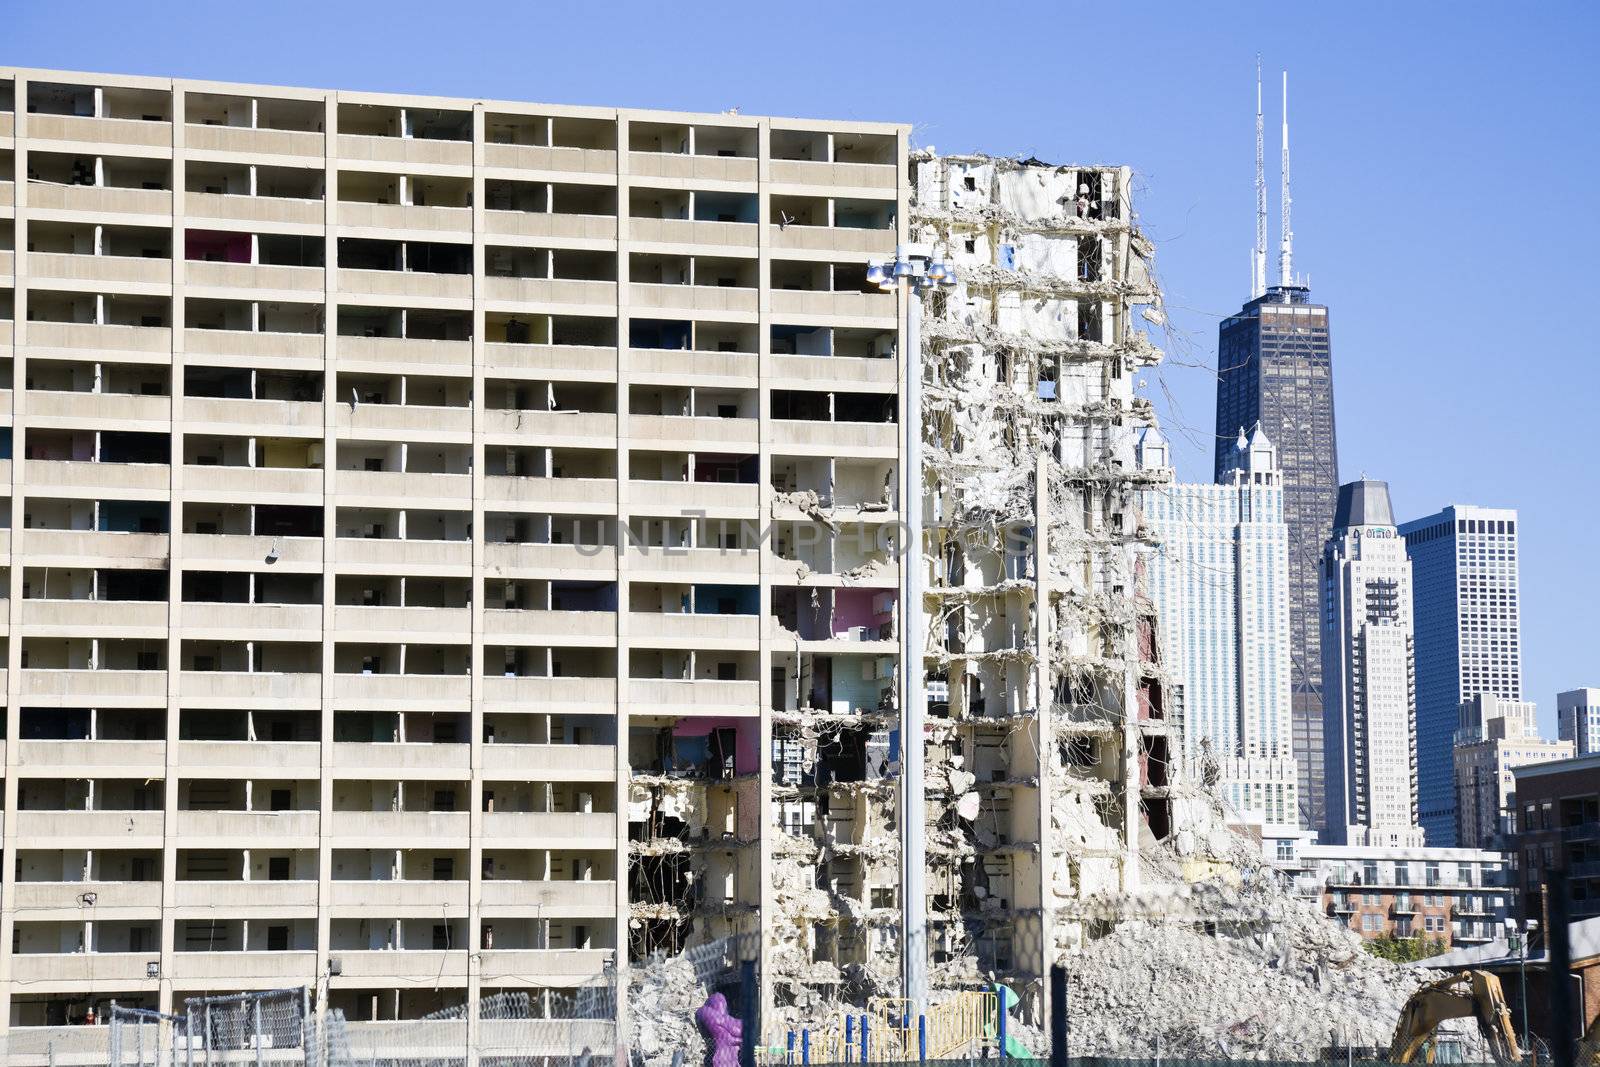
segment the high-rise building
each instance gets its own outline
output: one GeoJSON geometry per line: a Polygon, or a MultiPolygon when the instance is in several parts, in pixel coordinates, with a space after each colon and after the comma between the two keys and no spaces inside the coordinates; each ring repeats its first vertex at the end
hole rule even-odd
{"type": "Polygon", "coordinates": [[[1324,666],[1328,823],[1325,835],[1329,843],[1402,847],[1421,847],[1424,835],[1417,822],[1415,702],[1410,562],[1394,525],[1387,483],[1365,479],[1340,486],[1332,536],[1324,552],[1322,643],[1324,666]]]}
{"type": "Polygon", "coordinates": [[[1577,756],[1600,752],[1600,687],[1582,687],[1559,693],[1557,699],[1558,738],[1574,743],[1577,756]]]}
{"type": "Polygon", "coordinates": [[[1416,655],[1420,821],[1432,846],[1446,847],[1456,844],[1454,747],[1460,705],[1480,693],[1515,702],[1522,700],[1521,686],[1517,516],[1515,510],[1452,505],[1437,513],[1400,526],[1413,569],[1413,614],[1416,633],[1416,655]]]}
{"type": "Polygon", "coordinates": [[[1215,431],[1214,480],[1223,482],[1236,435],[1258,424],[1277,447],[1284,486],[1284,513],[1288,531],[1289,607],[1293,744],[1300,780],[1301,824],[1317,829],[1325,823],[1322,670],[1320,643],[1319,569],[1324,546],[1330,534],[1339,483],[1328,307],[1311,302],[1309,287],[1296,279],[1292,270],[1286,93],[1283,132],[1282,234],[1279,285],[1267,286],[1265,259],[1265,187],[1259,143],[1260,113],[1258,88],[1257,219],[1252,299],[1219,325],[1215,431]]]}
{"type": "Polygon", "coordinates": [[[1533,763],[1569,758],[1575,754],[1571,741],[1548,741],[1538,734],[1535,705],[1530,702],[1510,701],[1487,694],[1479,694],[1462,703],[1453,756],[1458,847],[1471,848],[1499,848],[1510,830],[1513,768],[1533,763]]]}
{"type": "MultiPolygon", "coordinates": [[[[1223,484],[1171,484],[1145,492],[1143,508],[1159,543],[1151,556],[1150,589],[1162,627],[1162,660],[1182,689],[1173,695],[1184,710],[1184,757],[1195,770],[1214,760],[1223,791],[1235,810],[1274,824],[1295,824],[1299,818],[1297,769],[1291,745],[1287,530],[1283,520],[1283,486],[1274,446],[1259,427],[1238,438],[1223,484]]],[[[1138,459],[1144,470],[1168,467],[1168,444],[1153,427],[1142,434],[1138,459]]]]}

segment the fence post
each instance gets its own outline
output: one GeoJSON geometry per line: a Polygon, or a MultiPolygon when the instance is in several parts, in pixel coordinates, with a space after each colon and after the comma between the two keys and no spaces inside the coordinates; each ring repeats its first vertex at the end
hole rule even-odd
{"type": "Polygon", "coordinates": [[[1069,1058],[1068,1035],[1068,1000],[1066,970],[1060,963],[1051,966],[1050,981],[1050,994],[1051,1008],[1050,1029],[1051,1039],[1050,1060],[1053,1067],[1066,1067],[1069,1058]]]}
{"type": "Polygon", "coordinates": [[[261,1004],[260,998],[256,998],[253,1002],[253,1015],[254,1047],[256,1067],[261,1067],[262,1061],[262,1027],[261,1004]]]}
{"type": "Polygon", "coordinates": [[[994,987],[997,999],[997,1030],[998,1058],[1003,1059],[1007,1058],[1008,1038],[1008,988],[1000,983],[995,983],[994,987]]]}
{"type": "Polygon", "coordinates": [[[185,1007],[185,1039],[186,1061],[187,1067],[193,1067],[193,1061],[194,1011],[192,1005],[186,1002],[185,1007]]]}
{"type": "Polygon", "coordinates": [[[795,1033],[792,1029],[787,1032],[786,1043],[786,1063],[792,1065],[794,1061],[795,1045],[795,1033]]]}
{"type": "Polygon", "coordinates": [[[855,1039],[854,1016],[846,1014],[844,1020],[844,1045],[842,1059],[846,1064],[850,1062],[855,1039]]]}
{"type": "Polygon", "coordinates": [[[1572,991],[1572,962],[1567,875],[1565,868],[1552,868],[1546,871],[1544,893],[1547,922],[1546,939],[1546,976],[1549,987],[1550,1053],[1555,1067],[1574,1067],[1576,1052],[1575,1043],[1581,1028],[1574,1009],[1572,991]]]}
{"type": "Polygon", "coordinates": [[[860,1017],[859,1039],[860,1043],[860,1063],[864,1065],[869,1062],[869,1056],[868,1015],[864,1014],[860,1017]]]}
{"type": "Polygon", "coordinates": [[[804,1067],[809,1067],[810,1061],[810,1050],[809,1029],[802,1029],[801,1034],[801,1062],[804,1067]]]}
{"type": "Polygon", "coordinates": [[[743,960],[740,965],[741,981],[741,995],[742,1037],[740,1051],[740,1067],[755,1067],[755,1050],[760,1025],[755,960],[743,960]]]}
{"type": "Polygon", "coordinates": [[[922,1014],[918,1014],[918,1062],[926,1062],[927,1058],[927,1037],[926,1016],[922,1014]]]}

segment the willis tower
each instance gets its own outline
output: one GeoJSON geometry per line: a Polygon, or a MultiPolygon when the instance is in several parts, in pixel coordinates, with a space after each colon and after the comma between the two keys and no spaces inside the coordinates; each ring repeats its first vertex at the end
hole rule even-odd
{"type": "Polygon", "coordinates": [[[1252,266],[1252,298],[1238,312],[1224,320],[1219,328],[1215,439],[1215,478],[1220,481],[1240,430],[1248,431],[1258,423],[1279,449],[1289,541],[1289,562],[1293,751],[1299,762],[1300,825],[1321,831],[1325,828],[1322,675],[1320,628],[1320,562],[1324,545],[1331,533],[1339,483],[1337,460],[1328,308],[1312,302],[1309,287],[1293,275],[1286,72],[1284,76],[1282,142],[1282,226],[1278,285],[1267,285],[1266,240],[1266,192],[1263,161],[1260,75],[1258,63],[1256,146],[1257,227],[1252,266]]]}

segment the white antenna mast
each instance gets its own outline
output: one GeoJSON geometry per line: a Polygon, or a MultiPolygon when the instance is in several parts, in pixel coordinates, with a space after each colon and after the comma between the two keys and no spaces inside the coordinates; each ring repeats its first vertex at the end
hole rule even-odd
{"type": "Polygon", "coordinates": [[[1283,113],[1281,132],[1282,142],[1281,240],[1280,257],[1280,270],[1281,284],[1285,286],[1293,285],[1292,260],[1292,242],[1293,234],[1291,217],[1292,205],[1290,169],[1289,127],[1287,113],[1287,72],[1283,71],[1282,99],[1283,113]]]}
{"type": "Polygon", "coordinates": [[[1252,264],[1252,298],[1259,298],[1265,294],[1267,269],[1266,264],[1266,229],[1267,223],[1266,186],[1264,168],[1262,92],[1260,53],[1257,54],[1257,98],[1255,160],[1256,230],[1252,264]]]}

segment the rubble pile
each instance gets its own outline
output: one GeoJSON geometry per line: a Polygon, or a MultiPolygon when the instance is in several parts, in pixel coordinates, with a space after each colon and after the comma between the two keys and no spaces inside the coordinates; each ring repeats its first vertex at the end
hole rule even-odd
{"type": "Polygon", "coordinates": [[[629,972],[629,991],[631,1038],[629,1046],[646,1067],[667,1067],[681,1050],[683,1063],[692,1065],[706,1062],[707,1047],[695,1019],[695,1012],[705,1001],[711,990],[697,977],[695,966],[683,956],[657,955],[645,964],[632,967],[629,972]]]}

